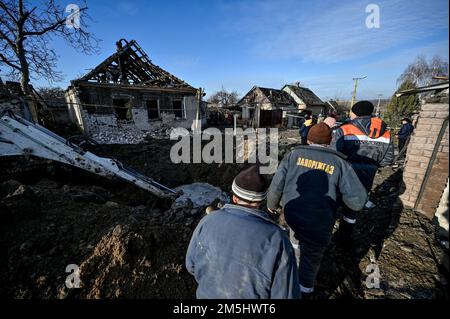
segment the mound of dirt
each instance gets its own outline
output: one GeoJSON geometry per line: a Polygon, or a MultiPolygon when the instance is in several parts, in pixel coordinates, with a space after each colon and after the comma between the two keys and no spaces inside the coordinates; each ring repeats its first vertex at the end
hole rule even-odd
{"type": "MultiPolygon", "coordinates": [[[[0,285],[0,297],[15,298],[195,298],[196,283],[184,266],[184,258],[192,232],[204,214],[204,207],[193,208],[192,203],[174,204],[170,201],[158,199],[144,191],[124,182],[112,181],[66,166],[31,158],[13,158],[0,161],[0,285]],[[80,272],[80,289],[66,288],[67,265],[78,265],[80,272]]],[[[359,217],[354,236],[355,245],[347,251],[331,245],[325,255],[317,281],[317,298],[448,298],[448,270],[442,269],[440,255],[447,253],[436,244],[435,231],[431,222],[405,208],[397,201],[402,181],[402,171],[385,168],[378,173],[371,199],[377,207],[364,210],[359,217]],[[379,271],[379,288],[367,287],[368,266],[377,266],[379,271]]],[[[229,193],[233,179],[245,166],[229,164],[173,164],[169,157],[172,140],[150,140],[146,144],[95,146],[94,150],[97,154],[117,159],[170,187],[196,183],[208,183],[229,193]]],[[[280,157],[289,149],[291,140],[280,149],[280,157]]],[[[294,139],[295,134],[290,134],[286,139],[294,139]]]]}
{"type": "MultiPolygon", "coordinates": [[[[190,202],[174,205],[168,201],[155,198],[149,193],[121,181],[112,181],[66,166],[33,159],[17,161],[13,158],[1,163],[3,173],[0,182],[0,296],[15,298],[193,298],[195,294],[195,282],[185,269],[184,258],[192,232],[204,213],[204,207],[193,208],[190,202]],[[67,276],[66,267],[73,264],[80,267],[81,289],[68,289],[65,284],[67,276]],[[21,174],[23,167],[27,174],[21,174]]],[[[119,158],[158,180],[172,186],[177,186],[203,180],[206,175],[215,187],[230,184],[238,168],[210,166],[203,167],[199,172],[192,168],[187,169],[170,163],[168,156],[168,142],[164,142],[140,146],[113,146],[103,148],[104,153],[119,158]]]]}
{"type": "Polygon", "coordinates": [[[2,221],[0,228],[1,272],[0,279],[0,295],[4,297],[23,298],[119,298],[192,298],[195,294],[195,287],[193,279],[184,269],[184,258],[188,243],[193,230],[203,214],[203,209],[193,209],[191,205],[169,207],[146,194],[147,200],[152,205],[141,205],[135,206],[132,199],[128,202],[115,195],[113,190],[96,185],[90,186],[61,185],[54,181],[45,178],[31,185],[24,185],[16,181],[8,181],[2,184],[1,190],[12,187],[15,191],[0,200],[2,221]],[[67,275],[66,267],[72,264],[80,266],[81,282],[81,289],[67,289],[65,283],[67,275]],[[32,203],[22,199],[27,193],[34,194],[32,203]],[[33,207],[40,208],[39,217],[33,207]]]}

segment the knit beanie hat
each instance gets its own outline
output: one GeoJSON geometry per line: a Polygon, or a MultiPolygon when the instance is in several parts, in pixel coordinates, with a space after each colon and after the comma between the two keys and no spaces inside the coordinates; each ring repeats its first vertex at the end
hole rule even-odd
{"type": "Polygon", "coordinates": [[[369,101],[360,101],[353,105],[353,106],[351,110],[356,116],[368,116],[372,114],[374,110],[374,105],[369,101]]]}
{"type": "Polygon", "coordinates": [[[412,124],[412,123],[411,119],[407,118],[403,118],[402,121],[402,122],[405,121],[411,124],[412,124]]]}
{"type": "Polygon", "coordinates": [[[240,172],[235,178],[232,185],[232,191],[234,195],[243,200],[249,202],[260,202],[265,200],[267,195],[267,184],[264,178],[260,175],[259,171],[259,167],[256,165],[252,165],[252,166],[240,172]]]}
{"type": "Polygon", "coordinates": [[[318,144],[329,145],[332,139],[330,127],[327,124],[323,123],[319,123],[321,124],[314,125],[309,131],[307,138],[307,140],[315,144],[318,144]]]}

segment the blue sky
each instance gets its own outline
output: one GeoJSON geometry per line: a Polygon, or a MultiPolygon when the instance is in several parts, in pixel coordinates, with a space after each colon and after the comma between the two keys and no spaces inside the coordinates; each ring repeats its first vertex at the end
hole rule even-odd
{"type": "MultiPolygon", "coordinates": [[[[85,73],[115,51],[115,41],[121,38],[135,39],[155,63],[196,87],[205,87],[208,95],[223,87],[244,94],[254,85],[281,88],[283,84],[299,81],[317,93],[322,99],[350,97],[354,76],[368,76],[360,85],[357,98],[376,98],[379,93],[389,98],[396,89],[396,80],[409,62],[413,61],[418,54],[424,54],[429,58],[437,54],[448,60],[449,54],[448,0],[323,1],[288,0],[282,1],[263,0],[259,1],[202,1],[198,0],[170,1],[116,1],[88,0],[91,15],[94,20],[90,28],[102,41],[100,54],[95,56],[85,56],[76,52],[62,41],[55,41],[54,46],[59,56],[59,67],[65,75],[65,81],[56,84],[66,88],[70,80],[85,73]],[[380,9],[380,29],[367,29],[365,22],[368,14],[365,10],[369,3],[377,4],[380,9]]],[[[34,82],[35,86],[48,85],[44,80],[34,82]]]]}

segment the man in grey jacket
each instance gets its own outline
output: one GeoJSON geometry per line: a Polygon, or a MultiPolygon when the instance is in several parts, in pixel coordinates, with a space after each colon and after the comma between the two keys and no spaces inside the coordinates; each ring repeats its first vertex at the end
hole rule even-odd
{"type": "Polygon", "coordinates": [[[197,293],[197,298],[228,299],[300,299],[300,291],[298,281],[298,272],[293,249],[285,232],[269,217],[267,213],[259,209],[267,194],[267,184],[260,174],[258,166],[252,166],[239,174],[235,179],[232,186],[233,196],[233,204],[227,204],[222,209],[212,212],[201,220],[194,232],[186,255],[186,268],[195,278],[198,284],[197,293]]]}
{"type": "Polygon", "coordinates": [[[355,172],[345,159],[345,156],[327,147],[331,141],[331,129],[323,122],[312,127],[308,135],[309,146],[301,146],[293,149],[282,161],[273,179],[269,189],[267,203],[269,210],[274,211],[279,207],[280,200],[284,211],[285,220],[295,234],[295,238],[299,240],[300,254],[299,278],[302,296],[307,297],[313,292],[315,280],[326,247],[330,241],[333,228],[337,218],[337,210],[340,199],[349,207],[355,210],[362,210],[367,198],[366,190],[359,180],[355,172]]]}

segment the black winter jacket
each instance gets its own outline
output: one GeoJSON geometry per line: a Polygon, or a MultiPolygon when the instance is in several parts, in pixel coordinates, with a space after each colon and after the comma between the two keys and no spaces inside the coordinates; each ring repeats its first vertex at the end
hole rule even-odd
{"type": "Polygon", "coordinates": [[[300,146],[293,149],[282,161],[273,179],[268,192],[267,205],[269,209],[276,209],[281,201],[286,221],[300,239],[309,243],[322,246],[328,244],[337,215],[337,209],[341,200],[353,210],[357,211],[362,209],[367,199],[367,193],[354,171],[343,155],[333,150],[320,146],[312,145],[310,146],[300,146]]]}
{"type": "Polygon", "coordinates": [[[352,165],[361,181],[369,192],[371,188],[376,172],[379,167],[387,166],[392,164],[394,159],[394,148],[393,139],[387,127],[386,123],[379,118],[370,116],[362,116],[344,124],[334,132],[332,141],[330,147],[346,155],[348,160],[352,165]]]}
{"type": "Polygon", "coordinates": [[[405,140],[412,134],[414,130],[414,126],[410,123],[405,123],[407,124],[403,124],[401,128],[397,134],[398,138],[398,139],[402,139],[405,140]]]}

